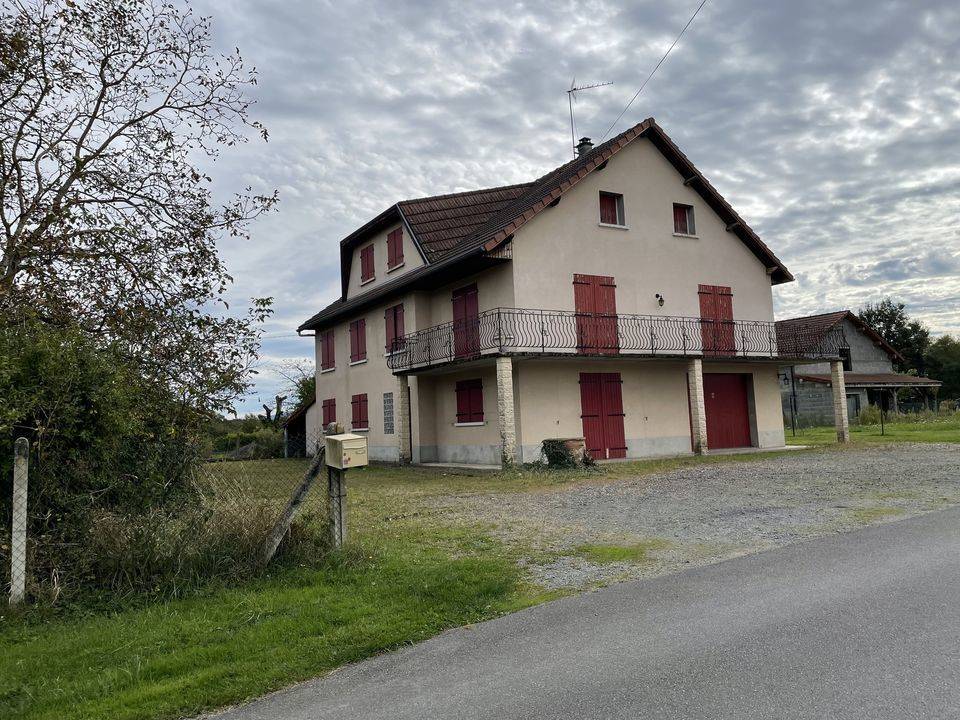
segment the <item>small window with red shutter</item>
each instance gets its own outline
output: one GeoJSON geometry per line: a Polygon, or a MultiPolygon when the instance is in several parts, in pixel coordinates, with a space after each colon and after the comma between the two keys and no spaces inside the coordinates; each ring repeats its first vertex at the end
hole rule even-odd
{"type": "Polygon", "coordinates": [[[673,207],[674,215],[674,233],[682,235],[696,235],[694,217],[694,207],[687,205],[674,203],[673,207]]]}
{"type": "Polygon", "coordinates": [[[335,357],[334,332],[332,329],[324,332],[320,335],[321,353],[321,371],[330,370],[335,369],[335,357]]]}
{"type": "Polygon", "coordinates": [[[608,225],[625,226],[623,195],[619,194],[604,192],[599,192],[600,214],[600,223],[608,225]]]}
{"type": "Polygon", "coordinates": [[[388,260],[388,269],[392,269],[398,267],[403,264],[404,260],[403,251],[402,228],[398,228],[388,234],[387,238],[388,260]]]}
{"type": "Polygon", "coordinates": [[[367,393],[352,395],[351,401],[352,409],[352,430],[364,430],[369,429],[367,393]]]}
{"type": "Polygon", "coordinates": [[[457,416],[456,421],[457,425],[480,423],[484,421],[482,383],[481,379],[470,379],[456,382],[457,416]]]}
{"type": "Polygon", "coordinates": [[[366,360],[366,342],[365,319],[361,318],[350,323],[351,363],[358,363],[366,360]]]}
{"type": "Polygon", "coordinates": [[[322,400],[322,421],[325,429],[330,423],[336,423],[336,402],[334,398],[322,400]]]}
{"type": "Polygon", "coordinates": [[[361,283],[367,282],[375,278],[374,261],[374,245],[372,244],[361,249],[360,253],[361,273],[361,283]]]}
{"type": "Polygon", "coordinates": [[[385,351],[388,355],[402,349],[404,341],[404,307],[402,303],[395,306],[390,307],[385,310],[385,318],[386,338],[385,351]]]}

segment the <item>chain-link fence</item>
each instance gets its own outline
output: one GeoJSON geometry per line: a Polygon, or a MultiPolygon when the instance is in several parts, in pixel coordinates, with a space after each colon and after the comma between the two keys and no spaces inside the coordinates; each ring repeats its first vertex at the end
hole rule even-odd
{"type": "MultiPolygon", "coordinates": [[[[100,496],[89,493],[53,508],[43,496],[26,495],[26,594],[42,601],[53,601],[63,596],[93,591],[124,594],[145,592],[157,595],[177,596],[213,579],[228,581],[258,573],[273,554],[267,547],[272,540],[277,547],[273,562],[314,562],[326,553],[330,543],[327,474],[315,451],[323,445],[322,433],[300,438],[295,448],[286,450],[287,457],[236,460],[210,457],[192,462],[186,482],[162,496],[153,491],[149,504],[139,504],[109,488],[100,496]]],[[[6,505],[14,511],[4,513],[3,538],[0,545],[5,590],[16,590],[19,579],[10,575],[17,548],[10,543],[22,497],[6,505]]],[[[137,478],[117,477],[117,487],[137,484],[137,478]]]]}

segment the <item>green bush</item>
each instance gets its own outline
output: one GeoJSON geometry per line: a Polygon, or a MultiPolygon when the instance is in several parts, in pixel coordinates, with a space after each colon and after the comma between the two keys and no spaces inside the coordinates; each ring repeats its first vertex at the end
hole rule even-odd
{"type": "Polygon", "coordinates": [[[881,421],[881,411],[878,405],[869,404],[862,408],[859,414],[858,418],[860,425],[878,425],[881,421]]]}
{"type": "MultiPolygon", "coordinates": [[[[241,578],[259,569],[262,545],[287,497],[283,492],[268,497],[254,488],[223,480],[228,476],[204,462],[210,447],[210,419],[188,408],[163,383],[142,376],[118,345],[96,344],[80,331],[25,321],[0,328],[0,518],[9,526],[14,438],[25,435],[31,442],[29,482],[28,543],[29,590],[33,598],[50,601],[95,595],[120,599],[130,594],[180,595],[210,580],[241,578]]],[[[314,559],[323,555],[323,519],[301,517],[281,547],[281,555],[314,559]]],[[[282,432],[251,423],[223,441],[232,449],[238,441],[254,444],[255,458],[282,456],[282,432]]],[[[0,539],[0,561],[9,572],[9,534],[0,539]]]]}

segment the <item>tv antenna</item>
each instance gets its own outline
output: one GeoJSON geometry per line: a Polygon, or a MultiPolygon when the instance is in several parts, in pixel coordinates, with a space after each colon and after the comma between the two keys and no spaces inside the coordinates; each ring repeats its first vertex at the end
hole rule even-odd
{"type": "Polygon", "coordinates": [[[573,156],[577,156],[576,148],[577,144],[576,133],[576,127],[573,103],[576,98],[576,94],[581,91],[611,85],[614,83],[610,82],[604,82],[585,85],[576,85],[576,79],[574,75],[570,88],[566,92],[568,96],[568,102],[570,115],[571,133],[573,156]]]}

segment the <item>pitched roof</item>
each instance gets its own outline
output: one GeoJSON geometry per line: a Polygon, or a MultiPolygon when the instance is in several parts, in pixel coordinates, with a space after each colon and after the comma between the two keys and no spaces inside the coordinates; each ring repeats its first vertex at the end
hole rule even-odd
{"type": "Polygon", "coordinates": [[[398,203],[399,209],[427,257],[428,262],[437,262],[461,247],[462,242],[486,224],[488,220],[508,206],[530,187],[531,182],[515,185],[402,201],[398,203]]]}
{"type": "MultiPolygon", "coordinates": [[[[928,378],[894,373],[881,373],[875,374],[844,372],[844,382],[846,387],[938,387],[942,385],[941,381],[928,378]]],[[[797,380],[822,384],[831,384],[831,376],[822,374],[796,374],[797,380]]]]}
{"type": "MultiPolygon", "coordinates": [[[[697,192],[765,266],[774,284],[792,281],[793,275],[680,150],[651,117],[542,176],[533,182],[423,198],[398,202],[346,237],[341,242],[342,297],[303,324],[299,329],[312,329],[365,302],[345,299],[353,247],[363,242],[373,233],[397,222],[404,221],[429,266],[460,260],[468,253],[490,253],[512,238],[517,230],[546,208],[557,203],[562,195],[590,173],[603,168],[612,156],[638,138],[647,137],[684,178],[684,182],[697,192]]],[[[388,284],[395,291],[417,278],[416,271],[410,271],[388,284]]],[[[384,285],[363,295],[382,297],[384,285]]]]}
{"type": "Polygon", "coordinates": [[[903,356],[880,336],[876,331],[850,310],[842,310],[834,312],[780,320],[776,322],[777,337],[787,339],[796,336],[804,337],[807,342],[811,341],[817,342],[824,338],[829,331],[845,320],[849,320],[862,332],[886,352],[891,359],[901,362],[905,362],[903,356]]]}

